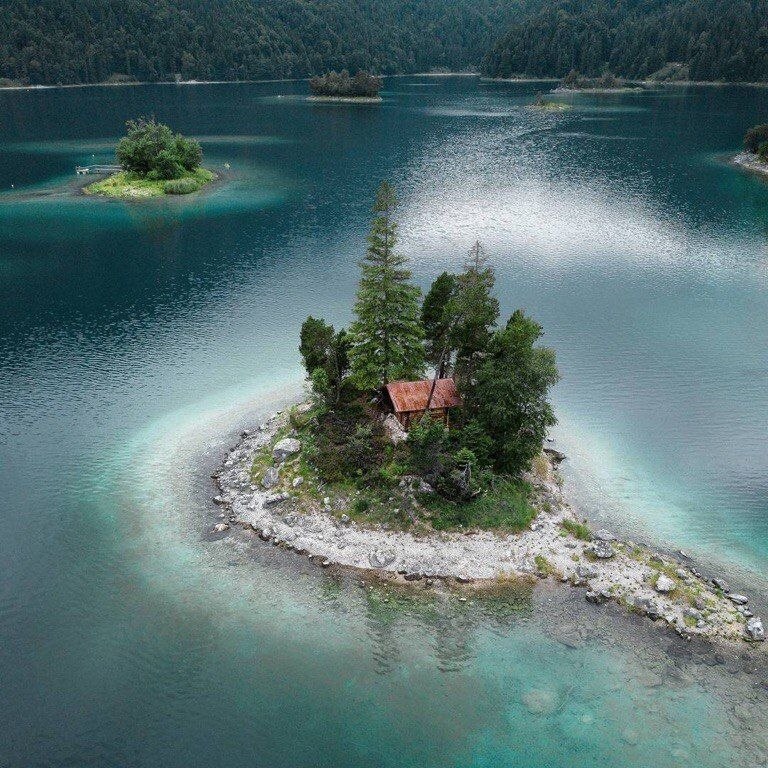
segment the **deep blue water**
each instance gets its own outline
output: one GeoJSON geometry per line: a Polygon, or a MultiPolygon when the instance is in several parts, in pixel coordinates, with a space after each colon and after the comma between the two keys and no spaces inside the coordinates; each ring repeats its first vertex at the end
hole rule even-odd
{"type": "Polygon", "coordinates": [[[768,256],[768,185],[721,162],[768,112],[768,91],[748,88],[703,88],[572,98],[572,111],[547,115],[526,109],[540,85],[483,83],[474,78],[390,78],[381,106],[308,104],[302,83],[129,87],[0,92],[0,712],[0,766],[457,766],[728,765],[765,749],[764,734],[734,719],[732,695],[757,712],[764,707],[756,682],[764,670],[743,677],[701,664],[706,655],[668,656],[675,644],[652,629],[541,588],[488,605],[389,599],[241,541],[208,541],[210,470],[237,430],[301,391],[296,331],[309,312],[347,323],[374,189],[386,177],[401,193],[401,244],[422,287],[444,269],[458,266],[474,239],[481,238],[496,268],[504,312],[521,305],[543,323],[564,375],[555,393],[558,440],[569,453],[568,484],[590,515],[662,546],[683,547],[714,569],[724,565],[765,600],[768,553],[768,256]],[[85,199],[69,193],[75,164],[107,158],[125,120],[143,113],[201,138],[210,167],[231,166],[221,187],[201,198],[134,204],[85,199]],[[563,625],[583,620],[593,628],[575,650],[555,641],[563,625]]]}

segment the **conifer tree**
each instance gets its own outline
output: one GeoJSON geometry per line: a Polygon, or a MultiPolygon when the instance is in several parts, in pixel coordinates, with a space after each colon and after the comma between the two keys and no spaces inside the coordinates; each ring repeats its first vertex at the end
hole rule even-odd
{"type": "Polygon", "coordinates": [[[481,243],[477,241],[471,249],[463,271],[458,277],[454,298],[448,311],[453,316],[452,339],[456,354],[455,371],[458,381],[465,386],[469,386],[480,359],[487,348],[491,334],[499,315],[499,302],[492,294],[495,283],[495,275],[493,269],[489,266],[481,243]]]}
{"type": "Polygon", "coordinates": [[[439,377],[443,377],[451,367],[452,353],[451,335],[453,318],[448,310],[456,289],[456,276],[444,271],[433,283],[424,300],[421,312],[421,318],[425,334],[426,361],[435,368],[439,377]]]}
{"type": "Polygon", "coordinates": [[[409,282],[411,277],[407,258],[395,252],[397,225],[391,218],[398,201],[394,189],[385,181],[378,189],[373,210],[375,215],[369,236],[367,252],[360,265],[362,273],[354,309],[357,318],[350,327],[350,345],[349,356],[353,379],[360,389],[376,389],[393,380],[421,377],[424,368],[423,331],[420,321],[419,299],[421,291],[409,282]]]}

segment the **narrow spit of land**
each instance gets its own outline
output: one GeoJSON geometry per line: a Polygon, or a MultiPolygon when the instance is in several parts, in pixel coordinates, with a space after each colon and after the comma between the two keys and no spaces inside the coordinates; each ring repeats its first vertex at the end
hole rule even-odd
{"type": "Polygon", "coordinates": [[[440,579],[471,587],[511,579],[551,578],[584,590],[586,600],[597,604],[612,601],[671,628],[684,638],[696,636],[723,642],[759,641],[765,638],[762,621],[751,613],[748,597],[731,592],[722,579],[705,580],[685,554],[675,559],[604,531],[591,531],[565,497],[556,468],[558,454],[551,451],[545,469],[528,478],[535,490],[532,501],[537,513],[527,530],[512,534],[488,530],[464,530],[414,533],[351,519],[352,497],[330,497],[302,472],[300,440],[292,438],[287,410],[242,437],[214,476],[220,492],[213,500],[221,508],[212,532],[223,535],[232,525],[253,531],[260,539],[316,561],[320,565],[375,571],[386,578],[430,587],[440,579]],[[262,474],[264,450],[269,450],[274,465],[262,474]]]}

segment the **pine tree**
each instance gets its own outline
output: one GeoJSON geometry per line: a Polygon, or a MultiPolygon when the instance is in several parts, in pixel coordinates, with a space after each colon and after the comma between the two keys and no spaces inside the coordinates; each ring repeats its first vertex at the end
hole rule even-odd
{"type": "Polygon", "coordinates": [[[427,362],[435,368],[439,377],[443,377],[451,367],[452,355],[452,347],[450,338],[453,318],[448,311],[449,306],[456,290],[456,275],[444,272],[436,278],[424,299],[421,312],[421,318],[425,334],[425,348],[427,362]]]}
{"type": "Polygon", "coordinates": [[[510,318],[505,328],[492,333],[487,351],[476,372],[476,381],[465,397],[465,407],[468,415],[477,421],[492,442],[493,465],[496,471],[516,475],[529,468],[531,461],[540,450],[547,428],[557,423],[548,397],[549,390],[559,379],[553,350],[536,345],[543,332],[540,325],[525,315],[521,310],[517,310],[510,318]]]}
{"type": "Polygon", "coordinates": [[[368,249],[360,265],[362,273],[354,309],[357,317],[350,328],[351,347],[349,353],[353,379],[358,387],[365,390],[377,389],[393,380],[419,378],[423,373],[424,366],[423,333],[419,315],[420,289],[410,284],[411,273],[407,266],[407,258],[394,252],[398,226],[390,218],[397,204],[395,192],[387,182],[383,182],[378,190],[374,207],[375,216],[368,239],[368,249]]]}
{"type": "Polygon", "coordinates": [[[455,369],[457,380],[465,387],[469,385],[475,370],[488,345],[492,330],[499,316],[499,302],[492,294],[495,283],[495,273],[488,263],[482,246],[478,240],[471,249],[463,272],[458,276],[455,296],[448,311],[454,318],[451,334],[453,347],[456,351],[455,369]]]}

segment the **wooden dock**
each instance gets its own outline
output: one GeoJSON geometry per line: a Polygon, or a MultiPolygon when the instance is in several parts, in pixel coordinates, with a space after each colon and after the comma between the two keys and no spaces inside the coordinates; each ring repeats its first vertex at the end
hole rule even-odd
{"type": "Polygon", "coordinates": [[[121,166],[117,165],[108,165],[94,164],[96,165],[82,166],[76,166],[76,174],[80,175],[97,174],[101,175],[114,173],[122,170],[121,166]]]}

